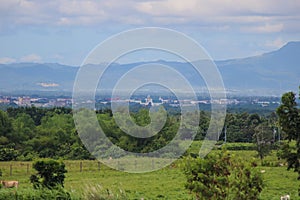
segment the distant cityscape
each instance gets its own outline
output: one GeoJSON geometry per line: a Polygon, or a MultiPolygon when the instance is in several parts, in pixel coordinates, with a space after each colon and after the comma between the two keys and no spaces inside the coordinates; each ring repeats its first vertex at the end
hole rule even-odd
{"type": "MultiPolygon", "coordinates": [[[[271,105],[280,105],[280,98],[260,97],[253,97],[219,99],[217,100],[205,99],[193,100],[189,99],[179,100],[174,97],[164,97],[158,96],[152,97],[149,95],[146,96],[136,96],[129,99],[116,98],[112,99],[113,98],[104,97],[100,98],[95,101],[98,105],[109,105],[112,103],[126,104],[125,103],[135,104],[143,106],[158,106],[164,104],[173,107],[177,107],[181,105],[186,106],[190,106],[198,104],[208,105],[212,104],[233,105],[250,104],[254,104],[263,107],[267,107],[271,105]]],[[[72,107],[72,97],[47,97],[25,96],[0,96],[0,105],[20,107],[32,106],[39,107],[47,108],[56,107],[72,107]]],[[[83,102],[81,103],[89,103],[93,101],[83,102]]]]}
{"type": "Polygon", "coordinates": [[[47,108],[48,107],[62,107],[71,106],[72,104],[72,99],[70,98],[58,98],[40,97],[20,96],[0,96],[0,104],[16,106],[24,107],[28,106],[43,107],[47,108]]]}

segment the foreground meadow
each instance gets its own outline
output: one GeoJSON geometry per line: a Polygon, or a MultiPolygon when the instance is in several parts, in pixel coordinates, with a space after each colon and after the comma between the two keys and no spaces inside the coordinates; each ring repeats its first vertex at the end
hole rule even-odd
{"type": "MultiPolygon", "coordinates": [[[[190,199],[194,198],[184,187],[186,180],[184,175],[180,169],[180,159],[177,162],[160,170],[146,173],[135,173],[137,174],[123,172],[111,169],[101,163],[94,161],[64,161],[68,172],[65,181],[65,188],[71,192],[71,196],[77,199],[81,198],[87,193],[93,190],[101,190],[117,194],[125,193],[129,199],[190,199]]],[[[291,171],[287,171],[285,166],[279,166],[279,162],[276,157],[276,152],[265,158],[266,166],[261,166],[260,161],[256,158],[259,165],[261,171],[262,169],[265,187],[259,198],[263,200],[275,200],[279,199],[282,194],[290,194],[291,199],[300,199],[297,196],[297,189],[299,185],[297,178],[297,174],[291,171]]],[[[0,168],[3,173],[2,179],[9,180],[18,180],[20,183],[18,190],[27,190],[33,188],[29,181],[29,176],[34,173],[30,162],[0,162],[0,168]]],[[[247,150],[231,151],[230,152],[245,159],[252,159],[256,157],[256,152],[247,150]]]]}

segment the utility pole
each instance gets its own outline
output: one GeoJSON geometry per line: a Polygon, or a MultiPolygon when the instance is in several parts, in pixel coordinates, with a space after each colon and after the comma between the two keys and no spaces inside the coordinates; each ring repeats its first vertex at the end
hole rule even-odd
{"type": "Polygon", "coordinates": [[[224,135],[224,143],[228,142],[227,141],[227,126],[225,126],[224,135]]]}
{"type": "Polygon", "coordinates": [[[280,131],[281,133],[280,128],[278,128],[278,138],[279,144],[281,140],[280,135],[280,131]]]}

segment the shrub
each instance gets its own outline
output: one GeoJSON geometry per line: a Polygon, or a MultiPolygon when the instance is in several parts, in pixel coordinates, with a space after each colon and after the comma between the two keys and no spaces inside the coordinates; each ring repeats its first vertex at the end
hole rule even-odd
{"type": "Polygon", "coordinates": [[[0,149],[0,161],[9,161],[16,160],[16,159],[18,155],[18,151],[13,148],[5,146],[2,146],[1,144],[0,149]]]}
{"type": "Polygon", "coordinates": [[[228,152],[223,149],[222,151],[209,154],[205,159],[188,157],[184,161],[183,166],[183,170],[187,178],[187,181],[185,185],[186,188],[196,195],[196,199],[212,199],[216,200],[231,199],[256,200],[263,188],[263,182],[261,174],[255,167],[258,166],[254,163],[246,163],[239,159],[234,159],[228,152]]]}
{"type": "Polygon", "coordinates": [[[37,174],[31,175],[30,179],[31,183],[33,183],[34,188],[38,188],[43,187],[52,188],[58,186],[64,187],[63,186],[64,182],[65,174],[68,171],[65,169],[65,165],[63,162],[50,159],[40,159],[42,160],[38,160],[33,163],[33,167],[36,171],[37,169],[37,174]]]}
{"type": "Polygon", "coordinates": [[[232,194],[230,199],[255,200],[259,198],[259,194],[262,192],[263,186],[263,180],[261,174],[255,167],[256,167],[256,163],[252,162],[253,163],[242,162],[240,159],[239,161],[234,163],[233,166],[232,182],[231,187],[232,194]]]}
{"type": "Polygon", "coordinates": [[[227,193],[227,189],[229,185],[229,179],[230,173],[229,169],[230,165],[230,154],[223,152],[218,154],[209,155],[209,157],[205,159],[197,158],[192,158],[190,157],[185,160],[183,170],[187,178],[187,182],[184,186],[196,195],[196,199],[226,199],[228,195],[227,193]]]}
{"type": "Polygon", "coordinates": [[[229,150],[237,151],[240,150],[256,150],[256,148],[254,144],[252,143],[225,143],[224,145],[228,151],[229,150]]]}

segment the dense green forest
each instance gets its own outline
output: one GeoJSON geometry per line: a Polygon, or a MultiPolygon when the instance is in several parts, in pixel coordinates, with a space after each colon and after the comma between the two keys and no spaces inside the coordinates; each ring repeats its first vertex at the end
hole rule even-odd
{"type": "MultiPolygon", "coordinates": [[[[42,158],[46,157],[58,159],[58,158],[69,159],[93,159],[93,156],[90,154],[82,143],[75,127],[71,108],[50,108],[50,109],[31,107],[20,107],[18,108],[9,108],[5,111],[0,111],[0,161],[19,160],[31,160],[35,158],[42,158]]],[[[96,111],[99,123],[107,137],[115,144],[126,150],[134,152],[149,152],[166,145],[174,136],[178,129],[180,121],[180,115],[173,113],[167,115],[167,119],[165,125],[159,133],[149,138],[136,138],[125,133],[117,126],[110,109],[96,111]]],[[[258,132],[270,133],[269,141],[273,143],[278,139],[278,134],[275,130],[276,115],[272,113],[268,116],[255,114],[228,112],[226,117],[224,129],[220,137],[221,142],[225,140],[225,130],[227,142],[254,142],[258,132]]],[[[204,139],[210,120],[210,113],[207,111],[200,111],[200,121],[195,140],[200,140],[204,139]]],[[[148,109],[141,109],[137,112],[131,113],[132,117],[136,123],[142,126],[149,124],[150,120],[148,109]]],[[[195,113],[191,113],[190,118],[192,119],[195,113]]],[[[189,137],[188,133],[182,137],[189,137]]]]}

